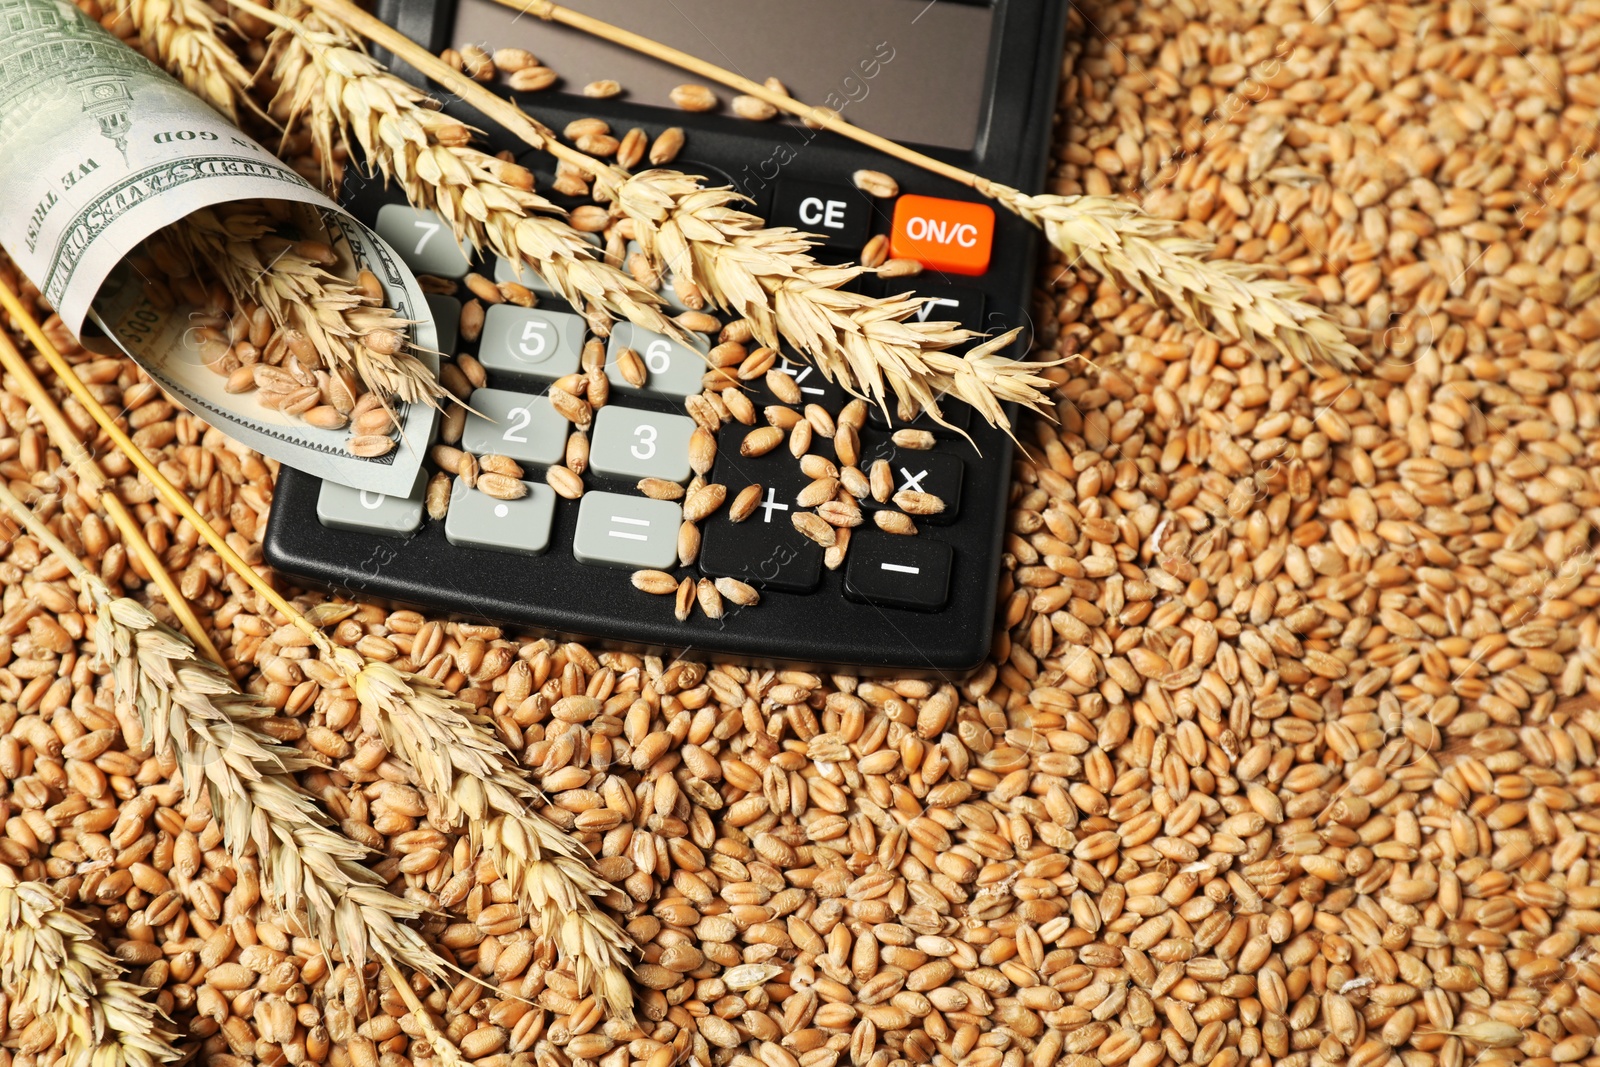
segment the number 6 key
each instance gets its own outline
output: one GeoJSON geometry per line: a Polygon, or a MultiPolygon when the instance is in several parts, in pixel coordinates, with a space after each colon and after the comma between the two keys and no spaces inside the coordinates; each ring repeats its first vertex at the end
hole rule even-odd
{"type": "Polygon", "coordinates": [[[674,398],[682,398],[700,392],[703,375],[709,367],[702,354],[665,336],[646,331],[629,322],[618,322],[612,328],[607,353],[607,374],[613,387],[624,392],[656,394],[674,398]],[[647,377],[642,389],[626,381],[618,367],[618,359],[624,349],[634,349],[646,367],[647,377]]]}

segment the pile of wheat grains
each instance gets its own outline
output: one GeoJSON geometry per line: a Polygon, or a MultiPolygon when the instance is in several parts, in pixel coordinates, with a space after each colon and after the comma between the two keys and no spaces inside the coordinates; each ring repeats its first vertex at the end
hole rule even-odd
{"type": "MultiPolygon", "coordinates": [[[[352,693],[110,454],[104,463],[252,688],[285,713],[271,727],[326,767],[303,775],[351,836],[378,849],[394,887],[440,909],[425,933],[474,977],[421,995],[465,1057],[481,1067],[872,1067],[1237,1066],[1455,1067],[1587,1061],[1600,1027],[1600,871],[1595,870],[1600,625],[1593,548],[1600,440],[1596,115],[1600,3],[1232,4],[1090,2],[1072,22],[1052,184],[1056,192],[1122,192],[1220,237],[1227,253],[1312,284],[1376,360],[1360,377],[1343,377],[1198,336],[1060,261],[1046,267],[1035,307],[1040,345],[1093,358],[1061,370],[1060,427],[1030,427],[1031,458],[1019,459],[994,662],[966,681],[873,681],[624,656],[364,606],[334,628],[339,640],[431,674],[487,711],[549,797],[548,813],[590,846],[639,951],[637,1029],[606,1019],[540,944],[490,870],[457,870],[467,847],[429,825],[430,805],[361,725],[352,693]]],[[[0,549],[0,860],[78,900],[208,1067],[442,1063],[386,978],[325,960],[288,920],[259,906],[259,865],[229,861],[209,810],[187,808],[172,773],[118,714],[63,571],[20,536],[0,549]]],[[[84,377],[252,557],[271,498],[270,470],[177,410],[125,363],[79,356],[84,377]]],[[[73,486],[15,389],[0,393],[0,469],[112,583],[135,589],[147,578],[73,486]]],[[[46,1067],[53,1054],[18,1042],[29,1019],[0,1000],[0,1067],[46,1067]]]]}

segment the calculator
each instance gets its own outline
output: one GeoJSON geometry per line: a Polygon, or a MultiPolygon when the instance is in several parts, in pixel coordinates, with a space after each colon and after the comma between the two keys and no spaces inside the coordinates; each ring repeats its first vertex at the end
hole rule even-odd
{"type": "MultiPolygon", "coordinates": [[[[263,544],[267,560],[283,574],[347,596],[382,600],[614,647],[665,654],[702,654],[751,664],[955,676],[978,667],[991,652],[1011,484],[1012,441],[956,399],[940,405],[958,431],[872,407],[859,429],[859,466],[892,480],[892,492],[937,495],[944,510],[914,517],[915,535],[886,533],[871,513],[894,504],[868,493],[842,560],[832,559],[794,524],[809,479],[785,443],[767,452],[740,446],[768,420],[722,422],[708,482],[726,486],[729,501],[702,523],[698,557],[685,567],[678,552],[684,502],[641,491],[641,479],[690,484],[693,422],[684,401],[703,389],[704,349],[618,321],[606,343],[610,398],[587,427],[589,458],[581,498],[557,496],[543,473],[561,461],[573,427],[549,399],[551,383],[580,369],[587,324],[526,269],[464,254],[440,219],[407,206],[398,190],[350,172],[343,197],[420,274],[459,281],[470,272],[531,287],[536,306],[489,305],[476,342],[461,340],[456,327],[466,290],[429,296],[445,354],[472,353],[485,371],[456,448],[511,457],[524,469],[527,494],[503,500],[455,481],[444,519],[430,519],[424,500],[431,462],[406,497],[367,494],[283,468],[263,544]],[[631,580],[639,569],[695,579],[736,579],[760,593],[758,603],[677,618],[673,597],[641,591],[631,580]],[[632,385],[617,361],[627,349],[649,366],[642,387],[632,385]],[[758,485],[743,521],[729,517],[735,494],[758,485]]],[[[1027,312],[1038,253],[1037,232],[964,187],[781,116],[763,123],[734,115],[726,89],[716,110],[689,113],[672,105],[673,88],[697,80],[659,62],[485,0],[378,0],[378,16],[434,52],[468,45],[524,48],[561,76],[555,87],[531,94],[493,86],[555,130],[587,116],[607,121],[615,137],[641,127],[652,140],[673,126],[686,137],[672,168],[739,190],[769,225],[789,225],[825,238],[815,255],[824,262],[855,262],[874,235],[887,235],[892,255],[921,262],[921,274],[888,280],[869,275],[854,283],[873,295],[913,292],[931,298],[917,314],[989,333],[1030,326],[1027,312]],[[878,199],[857,188],[851,175],[864,168],[891,175],[899,195],[878,199]],[[581,89],[604,79],[621,84],[621,94],[597,100],[581,89]]],[[[775,75],[799,100],[834,108],[847,120],[1028,192],[1045,181],[1068,5],[1054,0],[582,0],[581,10],[761,79],[775,75]]],[[[780,352],[773,367],[782,377],[747,382],[755,412],[812,405],[837,418],[852,397],[794,352],[780,352]]],[[[485,133],[490,151],[511,150],[553,201],[554,160],[501,133],[473,109],[453,100],[446,109],[485,133]]],[[[834,460],[833,441],[817,434],[809,452],[834,460]]],[[[396,72],[425,85],[415,70],[381,54],[396,72]]],[[[1008,355],[1026,354],[1029,328],[1008,355]]]]}

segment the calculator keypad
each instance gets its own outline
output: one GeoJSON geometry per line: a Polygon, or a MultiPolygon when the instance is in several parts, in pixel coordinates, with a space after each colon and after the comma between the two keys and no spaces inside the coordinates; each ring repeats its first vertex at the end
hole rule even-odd
{"type": "Polygon", "coordinates": [[[386,204],[378,210],[375,231],[398,252],[401,258],[414,272],[461,279],[467,272],[470,265],[449,224],[436,213],[397,204],[386,204]]]}
{"type": "Polygon", "coordinates": [[[352,488],[325,480],[321,483],[317,506],[317,517],[324,526],[348,531],[399,537],[407,536],[416,531],[421,524],[426,473],[420,471],[410,493],[404,497],[390,496],[352,488]]]}
{"type": "Polygon", "coordinates": [[[683,512],[677,503],[618,493],[590,491],[581,498],[573,545],[573,554],[581,563],[624,567],[664,569],[674,567],[677,561],[677,538],[683,512]]]}
{"type": "Polygon", "coordinates": [[[551,405],[548,397],[495,389],[476,389],[468,400],[474,411],[467,414],[460,447],[475,455],[495,453],[507,456],[521,464],[546,465],[560,462],[564,455],[569,423],[551,405]]]}
{"type": "Polygon", "coordinates": [[[590,466],[597,474],[632,479],[651,477],[673,482],[684,482],[690,478],[689,445],[696,424],[688,417],[610,404],[600,409],[595,418],[590,449],[590,466]]]}
{"type": "Polygon", "coordinates": [[[459,477],[454,480],[444,533],[451,544],[499,551],[535,555],[543,553],[548,548],[556,498],[554,492],[546,485],[527,481],[528,495],[516,500],[500,500],[470,489],[459,477]]]}
{"type": "Polygon", "coordinates": [[[556,379],[579,370],[586,329],[586,322],[576,314],[539,308],[525,308],[510,304],[498,304],[489,308],[485,317],[478,358],[487,370],[517,378],[556,379]]]}
{"type": "Polygon", "coordinates": [[[646,331],[629,322],[618,322],[613,325],[608,345],[606,371],[612,387],[626,393],[642,393],[681,398],[700,392],[702,379],[708,367],[702,354],[666,336],[646,331]],[[617,363],[623,349],[632,349],[638,354],[646,369],[647,377],[642,389],[627,383],[617,363]]]}

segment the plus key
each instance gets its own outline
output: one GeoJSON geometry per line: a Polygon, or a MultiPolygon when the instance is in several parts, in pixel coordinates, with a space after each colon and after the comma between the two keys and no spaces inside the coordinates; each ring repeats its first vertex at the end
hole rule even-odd
{"type": "Polygon", "coordinates": [[[723,428],[711,481],[725,485],[731,497],[752,483],[763,487],[761,502],[743,522],[731,522],[724,507],[702,524],[702,544],[698,561],[701,571],[709,577],[733,577],[768,590],[806,592],[816,588],[822,573],[822,549],[794,528],[792,517],[799,508],[795,497],[809,482],[787,450],[781,448],[761,457],[741,456],[738,448],[748,430],[732,425],[723,428]]]}

